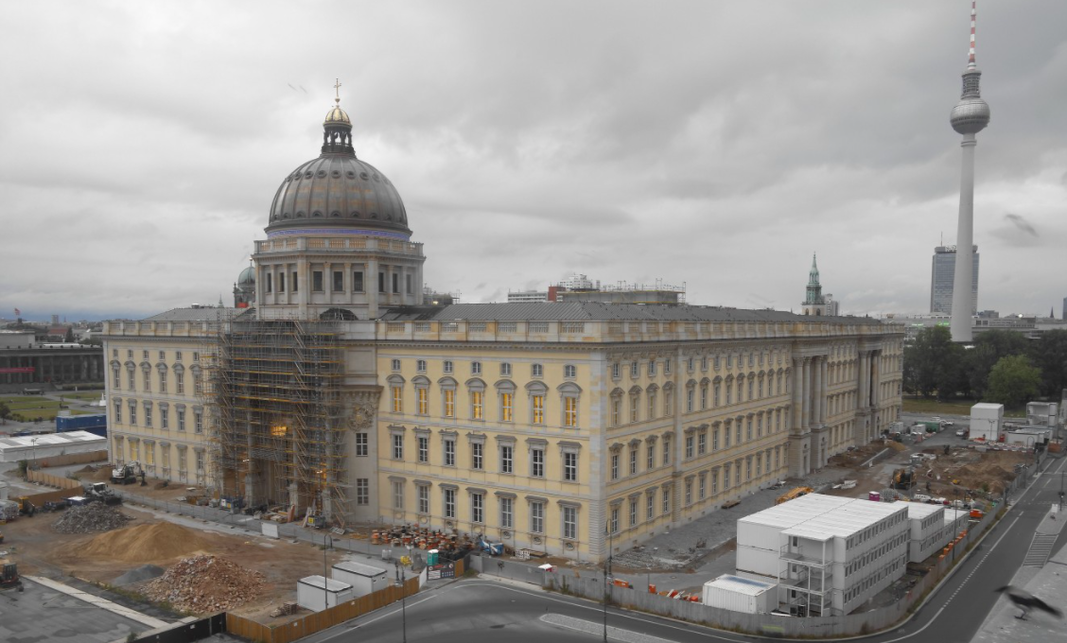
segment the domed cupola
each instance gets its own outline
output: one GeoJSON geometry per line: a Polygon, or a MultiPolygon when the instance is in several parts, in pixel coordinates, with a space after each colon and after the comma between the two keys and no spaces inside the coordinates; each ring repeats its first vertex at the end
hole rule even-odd
{"type": "Polygon", "coordinates": [[[268,225],[265,229],[269,237],[285,235],[358,234],[409,240],[411,235],[403,203],[392,182],[373,166],[357,158],[352,142],[350,117],[340,106],[339,86],[337,82],[338,94],[323,123],[323,143],[320,156],[297,167],[282,181],[273,201],[268,225]]]}

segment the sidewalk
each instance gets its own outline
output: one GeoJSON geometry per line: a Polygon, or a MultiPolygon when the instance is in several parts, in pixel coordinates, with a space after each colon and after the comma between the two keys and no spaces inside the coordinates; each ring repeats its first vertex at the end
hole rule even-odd
{"type": "Polygon", "coordinates": [[[118,615],[141,623],[152,628],[165,628],[171,626],[168,623],[105,599],[44,577],[25,575],[23,578],[53,590],[81,600],[95,607],[101,608],[118,615]]]}

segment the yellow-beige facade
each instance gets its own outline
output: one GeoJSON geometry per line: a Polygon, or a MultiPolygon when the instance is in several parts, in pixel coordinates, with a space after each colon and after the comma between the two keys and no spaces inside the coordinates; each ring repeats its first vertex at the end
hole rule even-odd
{"type": "Polygon", "coordinates": [[[612,545],[620,550],[710,513],[763,487],[822,468],[832,455],[873,439],[900,414],[903,328],[874,320],[696,306],[610,304],[589,302],[423,305],[423,246],[411,242],[406,213],[393,185],[375,167],[355,158],[347,115],[336,106],[325,121],[322,155],[287,174],[272,205],[267,241],[257,241],[248,287],[256,293],[250,309],[181,308],[138,322],[110,322],[105,326],[112,459],[141,462],[150,476],[208,488],[214,494],[251,505],[284,505],[346,527],[355,523],[418,524],[581,560],[602,560],[612,545]]]}

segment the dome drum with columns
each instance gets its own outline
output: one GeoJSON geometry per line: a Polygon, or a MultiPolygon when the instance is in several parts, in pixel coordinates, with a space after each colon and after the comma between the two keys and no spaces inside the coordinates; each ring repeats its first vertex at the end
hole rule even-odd
{"type": "Polygon", "coordinates": [[[323,122],[323,144],[319,156],[298,166],[284,178],[272,202],[265,241],[256,241],[254,287],[256,301],[261,318],[294,317],[312,319],[328,312],[348,311],[358,319],[376,319],[382,308],[421,304],[423,282],[422,244],[410,242],[411,234],[403,202],[392,182],[373,166],[357,158],[352,142],[350,117],[341,107],[339,95],[323,122]]]}

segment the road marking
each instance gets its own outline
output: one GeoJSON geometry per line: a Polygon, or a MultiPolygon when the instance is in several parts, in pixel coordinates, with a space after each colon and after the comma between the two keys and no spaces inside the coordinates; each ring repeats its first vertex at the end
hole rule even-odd
{"type": "MultiPolygon", "coordinates": [[[[538,619],[543,622],[587,634],[599,634],[605,631],[603,624],[559,614],[545,614],[538,619]]],[[[646,634],[623,629],[607,625],[607,637],[627,643],[673,643],[669,640],[646,634]]]]}
{"type": "MultiPolygon", "coordinates": [[[[393,615],[406,609],[406,607],[402,606],[401,610],[395,610],[391,612],[383,614],[371,619],[362,622],[356,625],[346,628],[348,630],[356,629],[393,615]]],[[[439,595],[435,593],[418,601],[413,602],[411,606],[413,607],[417,605],[428,601],[439,595]]],[[[326,641],[346,633],[348,632],[337,632],[339,633],[322,640],[326,641]]]]}

